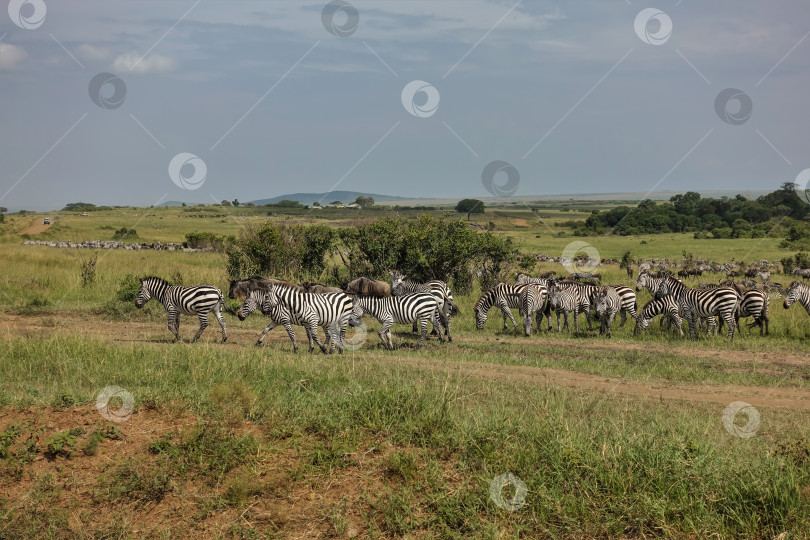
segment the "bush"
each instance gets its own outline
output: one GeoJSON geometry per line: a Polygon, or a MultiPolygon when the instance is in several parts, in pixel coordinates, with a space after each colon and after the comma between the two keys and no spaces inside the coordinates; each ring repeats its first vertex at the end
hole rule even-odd
{"type": "Polygon", "coordinates": [[[231,235],[222,235],[210,232],[196,232],[186,234],[186,240],[185,245],[190,248],[197,249],[211,249],[215,251],[225,251],[226,247],[236,241],[235,237],[231,235]]]}
{"type": "Polygon", "coordinates": [[[91,285],[95,282],[96,272],[97,254],[95,253],[88,259],[80,263],[81,271],[81,280],[83,288],[91,285]]]}
{"type": "Polygon", "coordinates": [[[137,233],[135,229],[127,229],[125,226],[120,229],[115,231],[113,236],[113,240],[118,240],[137,239],[138,237],[137,233]]]}
{"type": "Polygon", "coordinates": [[[127,274],[122,280],[116,293],[117,300],[124,302],[134,302],[140,289],[140,280],[132,274],[127,274]]]}

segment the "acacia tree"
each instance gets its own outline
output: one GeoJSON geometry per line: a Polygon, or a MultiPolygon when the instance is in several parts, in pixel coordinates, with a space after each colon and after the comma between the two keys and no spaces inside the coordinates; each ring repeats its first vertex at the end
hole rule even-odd
{"type": "Polygon", "coordinates": [[[475,199],[463,199],[455,206],[455,211],[459,213],[467,213],[467,220],[469,221],[472,213],[484,213],[485,207],[483,202],[479,200],[475,199]]]}

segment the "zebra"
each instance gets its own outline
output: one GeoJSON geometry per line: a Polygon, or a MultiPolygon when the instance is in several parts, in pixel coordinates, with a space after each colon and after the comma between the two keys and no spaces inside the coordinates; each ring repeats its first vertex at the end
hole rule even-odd
{"type": "Polygon", "coordinates": [[[180,341],[179,330],[179,313],[197,315],[200,322],[200,328],[191,342],[196,342],[208,325],[207,315],[212,310],[222,329],[222,343],[227,341],[226,325],[222,312],[224,305],[224,299],[221,290],[211,285],[189,286],[174,286],[159,277],[148,277],[140,279],[141,285],[134,305],[140,309],[153,297],[163,305],[168,314],[168,327],[175,337],[175,342],[180,341]]]}
{"type": "Polygon", "coordinates": [[[540,313],[538,313],[537,318],[538,332],[544,315],[548,320],[548,330],[552,330],[551,315],[551,309],[548,300],[548,295],[550,278],[540,277],[533,277],[525,273],[516,273],[516,285],[534,284],[543,287],[546,291],[546,295],[545,304],[540,313]]]}
{"type": "MultiPolygon", "coordinates": [[[[321,294],[304,292],[290,287],[269,284],[263,301],[270,309],[280,306],[288,311],[291,316],[299,320],[307,330],[309,342],[309,352],[314,351],[313,340],[319,347],[324,354],[329,354],[332,349],[329,336],[341,355],[343,351],[343,340],[348,322],[352,315],[353,307],[352,297],[344,293],[327,293],[321,294]],[[317,329],[319,325],[324,327],[326,339],[323,345],[319,342],[317,335],[317,329]]],[[[292,332],[289,327],[288,333],[292,332]]]]}
{"type": "MultiPolygon", "coordinates": [[[[298,346],[292,326],[293,324],[301,326],[304,326],[311,344],[310,329],[302,319],[293,314],[291,314],[287,308],[277,303],[271,306],[267,300],[267,291],[263,289],[253,289],[247,295],[240,310],[236,313],[240,320],[244,320],[257,309],[270,318],[271,322],[268,326],[264,328],[255,345],[260,347],[266,334],[277,326],[281,325],[284,326],[293,344],[294,352],[298,352],[298,346]]],[[[327,332],[326,336],[325,347],[330,341],[331,337],[331,333],[327,332]]]]}
{"type": "Polygon", "coordinates": [[[785,294],[785,298],[783,304],[784,309],[788,309],[794,303],[798,302],[803,306],[810,316],[810,288],[808,285],[798,281],[793,281],[785,294]]]}
{"type": "Polygon", "coordinates": [[[615,287],[609,286],[599,288],[594,296],[595,308],[600,321],[600,335],[606,334],[609,339],[611,336],[611,327],[616,314],[620,311],[621,305],[621,299],[615,287]]]}
{"type": "Polygon", "coordinates": [[[574,287],[567,288],[553,288],[550,293],[549,300],[549,304],[556,312],[558,332],[561,332],[560,321],[561,311],[564,316],[564,326],[570,333],[570,329],[568,321],[568,312],[573,313],[575,333],[579,333],[578,324],[578,314],[584,310],[587,316],[590,306],[586,298],[579,294],[579,291],[574,287]]]}
{"type": "Polygon", "coordinates": [[[689,322],[690,337],[697,338],[697,328],[698,318],[719,315],[729,327],[728,338],[732,341],[736,328],[735,313],[742,298],[734,289],[723,287],[707,290],[693,289],[688,287],[675,278],[668,276],[663,279],[655,294],[655,298],[660,298],[668,294],[672,294],[678,303],[680,315],[689,322]]]}
{"type": "Polygon", "coordinates": [[[680,335],[684,335],[682,328],[682,320],[679,314],[678,304],[672,295],[667,295],[661,298],[650,300],[642,309],[640,313],[636,318],[636,325],[634,331],[634,335],[639,335],[642,331],[647,329],[651,321],[655,316],[664,315],[666,319],[671,320],[679,331],[680,335]]]}
{"type": "MultiPolygon", "coordinates": [[[[411,279],[397,270],[389,271],[391,278],[391,292],[392,296],[400,296],[419,292],[432,294],[437,300],[439,308],[438,315],[438,320],[445,329],[448,341],[453,341],[450,334],[451,316],[458,314],[458,308],[455,303],[450,289],[444,281],[438,280],[431,280],[424,283],[420,283],[411,279]]],[[[413,326],[413,332],[417,331],[416,322],[413,326]]],[[[433,333],[438,331],[435,327],[433,333]]]]}
{"type": "MultiPolygon", "coordinates": [[[[539,333],[544,311],[547,307],[548,291],[545,286],[537,284],[527,284],[523,289],[520,295],[521,312],[523,316],[524,331],[526,336],[531,336],[532,326],[532,317],[536,312],[537,322],[537,328],[539,333]]],[[[550,314],[549,316],[549,329],[551,326],[550,314]]]]}
{"type": "Polygon", "coordinates": [[[511,312],[510,308],[515,308],[521,310],[521,315],[523,315],[520,299],[521,292],[528,285],[512,285],[504,283],[500,283],[481,294],[474,307],[475,320],[477,329],[482,330],[486,323],[489,309],[496,306],[501,309],[503,316],[503,331],[508,328],[506,322],[508,316],[511,321],[516,332],[517,330],[517,324],[511,312]]]}
{"type": "Polygon", "coordinates": [[[743,292],[741,301],[738,308],[738,313],[739,317],[753,317],[754,321],[749,324],[749,329],[755,325],[760,327],[760,335],[769,335],[769,319],[767,314],[769,303],[768,294],[757,289],[752,289],[743,292]]]}
{"type": "MultiPolygon", "coordinates": [[[[420,329],[420,339],[415,349],[418,350],[427,338],[427,327],[428,321],[432,322],[433,326],[438,328],[437,314],[438,302],[432,294],[426,293],[414,293],[403,296],[382,297],[356,296],[353,301],[353,309],[349,325],[356,326],[362,324],[361,319],[364,313],[370,314],[378,320],[381,324],[378,334],[385,347],[391,350],[394,349],[390,329],[394,323],[403,324],[418,322],[420,329]]],[[[444,338],[441,332],[438,332],[439,341],[444,343],[444,338]]]]}

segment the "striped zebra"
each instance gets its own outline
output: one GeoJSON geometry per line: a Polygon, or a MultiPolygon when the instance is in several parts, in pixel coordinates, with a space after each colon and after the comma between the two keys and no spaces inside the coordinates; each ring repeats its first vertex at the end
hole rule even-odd
{"type": "MultiPolygon", "coordinates": [[[[394,350],[390,329],[393,324],[407,324],[418,322],[420,330],[420,339],[415,349],[418,350],[427,338],[427,325],[429,321],[438,329],[437,313],[438,303],[433,294],[425,293],[415,293],[410,295],[386,297],[355,296],[353,301],[354,305],[349,325],[358,326],[362,324],[361,319],[364,313],[371,315],[377,319],[381,324],[378,334],[384,346],[390,350],[394,350]]],[[[444,338],[441,332],[438,333],[439,342],[444,342],[444,338]]]]}
{"type": "MultiPolygon", "coordinates": [[[[590,311],[594,303],[594,296],[599,287],[593,285],[583,284],[567,281],[549,280],[550,299],[554,291],[559,290],[565,290],[574,297],[574,301],[577,307],[577,315],[584,312],[589,330],[593,329],[591,321],[590,311]]],[[[575,325],[578,329],[578,323],[575,316],[575,325]]],[[[550,303],[551,309],[556,309],[554,305],[550,303]]],[[[559,330],[559,313],[558,315],[558,332],[559,330]]],[[[570,301],[565,303],[570,306],[570,301]]]]}
{"type": "Polygon", "coordinates": [[[621,299],[615,287],[609,286],[599,288],[594,296],[595,309],[600,321],[600,335],[606,334],[609,339],[611,336],[611,328],[615,317],[621,309],[621,299]]]}
{"type": "Polygon", "coordinates": [[[769,319],[767,315],[769,304],[768,294],[755,288],[742,292],[742,299],[739,305],[738,312],[739,317],[753,317],[754,321],[748,325],[748,327],[759,326],[760,330],[760,335],[769,335],[769,319]]]}
{"type": "Polygon", "coordinates": [[[688,287],[675,278],[668,276],[663,279],[655,294],[656,299],[671,293],[679,305],[679,314],[689,322],[690,337],[697,339],[697,326],[699,317],[712,317],[716,315],[722,318],[729,327],[728,337],[732,341],[736,328],[735,313],[742,298],[734,289],[723,287],[707,290],[695,289],[688,287]]]}
{"type": "Polygon", "coordinates": [[[222,312],[224,305],[224,299],[221,290],[211,285],[189,286],[174,286],[159,277],[148,277],[140,279],[141,285],[134,305],[140,309],[153,297],[163,305],[168,314],[168,327],[175,337],[175,341],[179,341],[179,314],[197,315],[200,322],[200,328],[191,342],[196,342],[208,325],[208,313],[212,311],[220,324],[222,331],[222,343],[226,342],[227,338],[225,322],[222,312]]]}
{"type": "Polygon", "coordinates": [[[636,325],[633,334],[638,335],[649,327],[651,320],[658,315],[663,315],[662,325],[665,319],[672,321],[682,336],[684,335],[682,328],[682,320],[679,314],[679,310],[678,303],[671,294],[658,299],[654,298],[644,305],[636,319],[636,325]]]}
{"type": "Polygon", "coordinates": [[[798,281],[793,281],[785,294],[785,298],[782,306],[787,310],[794,303],[798,302],[803,306],[810,316],[810,286],[798,281]]]}
{"type": "MultiPolygon", "coordinates": [[[[453,341],[450,334],[451,316],[458,314],[458,308],[454,301],[452,294],[448,286],[444,281],[438,280],[431,280],[423,284],[411,279],[397,270],[389,271],[391,278],[391,292],[392,296],[401,296],[416,293],[428,293],[436,297],[438,305],[438,320],[445,329],[448,341],[453,341]]],[[[413,326],[413,332],[417,331],[416,322],[413,326]]],[[[436,333],[438,329],[434,329],[432,333],[436,333]]]]}
{"type": "MultiPolygon", "coordinates": [[[[344,293],[327,293],[321,294],[304,292],[295,288],[269,284],[262,304],[271,309],[278,307],[287,310],[291,318],[298,319],[306,329],[309,341],[309,352],[314,351],[313,340],[325,355],[331,353],[330,334],[332,343],[336,346],[341,355],[343,351],[343,340],[348,322],[352,315],[353,305],[352,297],[344,293]],[[317,327],[323,325],[326,337],[324,345],[320,343],[317,336],[317,327]]],[[[286,330],[291,333],[291,327],[286,330]]]]}
{"type": "MultiPolygon", "coordinates": [[[[620,299],[620,309],[619,313],[621,320],[618,329],[622,328],[626,324],[628,312],[634,319],[637,315],[637,297],[632,288],[620,285],[613,285],[613,287],[618,294],[620,299]]],[[[589,329],[592,329],[590,318],[590,309],[595,303],[594,296],[600,287],[595,285],[574,283],[570,282],[551,281],[550,286],[557,287],[579,287],[579,295],[585,295],[588,306],[587,317],[589,329]]]]}
{"type": "MultiPolygon", "coordinates": [[[[537,284],[526,284],[520,295],[521,312],[523,317],[524,332],[526,336],[531,336],[532,328],[532,319],[536,312],[537,326],[539,333],[542,322],[544,311],[547,307],[548,291],[545,286],[537,284]]],[[[551,321],[549,315],[549,329],[551,326],[551,321]]]]}
{"type": "Polygon", "coordinates": [[[587,317],[590,305],[585,297],[581,295],[575,286],[566,288],[553,288],[550,293],[549,299],[549,303],[556,312],[558,332],[561,332],[560,321],[560,315],[563,314],[565,323],[564,327],[570,334],[570,329],[568,321],[568,314],[572,312],[575,329],[575,333],[579,333],[578,324],[578,314],[584,311],[587,317]]]}
{"type": "Polygon", "coordinates": [[[552,281],[548,278],[538,277],[533,277],[525,273],[516,273],[516,285],[520,285],[531,284],[538,285],[546,289],[546,295],[545,304],[541,312],[538,313],[537,318],[538,332],[544,315],[548,320],[548,330],[552,330],[551,313],[551,309],[548,300],[548,294],[550,286],[549,282],[552,281]]]}
{"type": "MultiPolygon", "coordinates": [[[[280,304],[271,305],[267,300],[267,290],[261,289],[252,289],[247,295],[240,310],[236,313],[240,320],[244,320],[257,309],[264,315],[271,319],[271,323],[264,328],[255,345],[260,347],[267,333],[279,325],[284,326],[292,343],[294,348],[294,352],[298,352],[298,346],[292,325],[304,326],[311,344],[310,329],[306,322],[296,315],[290,313],[288,309],[280,304]]],[[[332,334],[327,331],[324,346],[327,346],[332,338],[332,334]]]]}
{"type": "Polygon", "coordinates": [[[527,285],[513,285],[504,283],[500,283],[484,292],[477,301],[474,307],[474,311],[476,326],[477,330],[482,330],[486,324],[488,312],[492,307],[499,307],[503,315],[503,330],[507,330],[507,316],[511,321],[516,332],[517,330],[517,324],[511,312],[510,308],[515,308],[521,310],[521,315],[523,315],[520,297],[523,290],[527,285]]]}

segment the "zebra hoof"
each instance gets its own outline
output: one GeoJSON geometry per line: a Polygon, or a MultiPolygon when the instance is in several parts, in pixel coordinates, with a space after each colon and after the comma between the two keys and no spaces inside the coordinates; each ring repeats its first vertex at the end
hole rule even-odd
{"type": "Polygon", "coordinates": [[[227,337],[226,337],[222,339],[222,343],[226,343],[227,341],[227,337]]]}
{"type": "Polygon", "coordinates": [[[262,342],[260,341],[258,341],[254,343],[255,348],[256,347],[260,347],[262,344],[262,342]]]}

